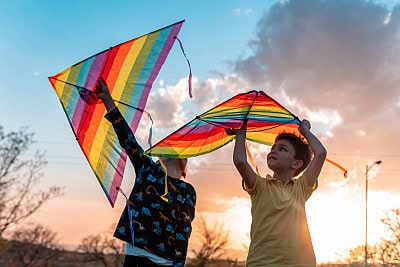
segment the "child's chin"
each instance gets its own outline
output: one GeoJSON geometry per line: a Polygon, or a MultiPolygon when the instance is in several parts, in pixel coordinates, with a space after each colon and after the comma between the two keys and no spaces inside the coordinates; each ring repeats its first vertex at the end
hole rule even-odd
{"type": "Polygon", "coordinates": [[[275,168],[273,167],[276,166],[272,163],[268,163],[267,165],[270,170],[274,171],[275,168]]]}

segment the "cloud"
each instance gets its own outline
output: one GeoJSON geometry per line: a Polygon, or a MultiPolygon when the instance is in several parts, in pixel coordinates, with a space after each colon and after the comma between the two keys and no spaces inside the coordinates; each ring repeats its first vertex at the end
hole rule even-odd
{"type": "MultiPolygon", "coordinates": [[[[182,124],[187,120],[185,110],[184,112],[182,103],[183,103],[187,97],[187,79],[183,78],[184,79],[180,79],[176,85],[169,85],[165,87],[160,88],[151,92],[148,101],[147,107],[147,111],[151,114],[157,123],[157,127],[173,127],[182,124]]],[[[161,80],[160,85],[165,84],[161,80]]]]}
{"type": "Polygon", "coordinates": [[[246,16],[250,14],[251,14],[252,10],[251,8],[247,8],[243,9],[239,8],[235,8],[234,10],[233,8],[231,12],[235,15],[242,16],[246,16]]]}
{"type": "MultiPolygon", "coordinates": [[[[298,0],[278,2],[259,20],[257,37],[250,42],[253,53],[246,58],[240,58],[232,62],[235,72],[226,74],[214,71],[215,78],[200,80],[193,76],[193,99],[188,99],[186,78],[179,81],[176,85],[164,86],[151,93],[148,105],[152,114],[156,114],[156,128],[168,127],[172,130],[236,94],[254,89],[263,90],[301,118],[308,118],[312,123],[312,129],[327,147],[329,158],[344,165],[349,170],[349,178],[344,181],[342,172],[329,163],[325,164],[321,177],[321,191],[332,191],[344,186],[359,189],[363,182],[365,164],[380,159],[383,163],[379,170],[373,190],[386,190],[390,192],[400,192],[400,185],[397,181],[397,157],[391,155],[398,155],[400,122],[397,117],[400,110],[400,57],[398,53],[400,40],[400,9],[398,5],[391,10],[368,1],[337,1],[298,0]],[[382,139],[390,145],[382,146],[382,139]]],[[[193,183],[198,191],[200,211],[220,212],[226,209],[224,205],[215,203],[220,198],[247,197],[240,187],[240,178],[232,163],[232,145],[227,146],[207,155],[191,159],[188,180],[193,183]]],[[[262,176],[269,172],[264,162],[269,148],[262,145],[251,144],[250,149],[262,176]]]]}
{"type": "MultiPolygon", "coordinates": [[[[239,58],[232,63],[235,74],[255,88],[267,88],[265,91],[301,118],[309,118],[312,122],[313,128],[323,140],[328,149],[328,157],[332,151],[341,154],[351,153],[354,157],[350,160],[340,155],[341,161],[347,165],[358,164],[376,160],[376,157],[385,157],[386,169],[395,168],[395,159],[389,155],[397,155],[400,142],[398,135],[400,128],[399,112],[400,78],[400,3],[391,8],[369,1],[357,0],[353,1],[337,0],[328,1],[316,0],[280,1],[272,6],[260,19],[256,36],[248,43],[253,52],[246,57],[239,58]],[[382,140],[391,145],[382,147],[382,140]]],[[[385,188],[390,189],[389,183],[395,181],[395,175],[385,175],[385,188]]]]}
{"type": "MultiPolygon", "coordinates": [[[[282,87],[287,92],[292,95],[299,95],[305,105],[336,108],[346,105],[355,106],[359,114],[366,110],[381,111],[387,101],[394,101],[390,97],[399,94],[398,84],[399,80],[398,73],[400,62],[398,51],[400,24],[394,22],[399,20],[399,12],[395,10],[391,13],[391,19],[387,22],[387,17],[390,11],[379,5],[364,1],[317,1],[300,0],[274,4],[259,22],[257,38],[250,42],[254,54],[244,59],[237,60],[235,67],[236,71],[255,84],[271,83],[274,88],[282,87]],[[367,107],[366,102],[373,104],[367,107]]],[[[351,111],[346,114],[355,116],[351,111]]]]}
{"type": "Polygon", "coordinates": [[[204,80],[200,80],[196,77],[192,78],[193,94],[193,99],[188,98],[187,78],[182,78],[174,85],[164,85],[162,79],[159,83],[160,88],[156,90],[151,91],[146,109],[152,116],[157,128],[169,128],[173,129],[186,123],[190,120],[228,99],[239,93],[251,90],[249,83],[241,77],[235,74],[230,74],[226,75],[221,73],[215,73],[218,78],[209,78],[204,80]]]}
{"type": "Polygon", "coordinates": [[[243,93],[252,89],[248,81],[239,76],[235,74],[225,74],[218,72],[214,72],[215,78],[209,78],[205,80],[201,81],[196,80],[194,84],[194,95],[193,102],[200,110],[204,112],[208,110],[239,93],[243,93]]]}

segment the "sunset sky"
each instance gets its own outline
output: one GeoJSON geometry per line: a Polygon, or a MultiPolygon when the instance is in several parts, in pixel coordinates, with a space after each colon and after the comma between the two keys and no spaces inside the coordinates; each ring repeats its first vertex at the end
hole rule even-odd
{"type": "MultiPolygon", "coordinates": [[[[191,64],[193,73],[193,99],[189,98],[187,85],[188,65],[176,42],[152,89],[146,108],[153,118],[153,143],[215,105],[241,92],[252,90],[262,90],[278,101],[301,119],[306,118],[311,121],[312,129],[327,148],[329,158],[344,165],[348,170],[348,178],[344,179],[341,171],[329,163],[325,164],[319,180],[319,187],[307,203],[308,222],[318,262],[333,261],[340,258],[348,248],[365,244],[365,191],[366,167],[372,166],[368,173],[369,186],[368,203],[369,244],[376,242],[386,233],[379,219],[391,208],[400,209],[399,161],[400,157],[400,1],[329,0],[253,1],[236,0],[200,1],[35,1],[21,0],[0,2],[0,108],[0,124],[6,132],[28,126],[29,131],[34,132],[36,141],[26,158],[34,156],[35,150],[45,151],[48,162],[39,189],[55,185],[64,187],[64,195],[47,203],[32,219],[58,233],[60,244],[78,244],[84,236],[103,232],[116,223],[124,206],[124,198],[119,195],[115,208],[111,207],[75,140],[63,110],[47,78],[96,53],[119,43],[142,35],[181,20],[186,20],[179,35],[191,64]],[[383,164],[371,166],[378,159],[383,164]]],[[[196,187],[198,198],[196,216],[205,218],[210,226],[215,222],[223,222],[225,230],[230,232],[230,248],[245,251],[248,245],[251,219],[249,196],[241,189],[240,178],[232,163],[233,142],[211,154],[189,159],[188,181],[196,187]]],[[[250,149],[263,176],[269,172],[266,166],[266,156],[270,147],[251,144],[250,149]]],[[[137,135],[139,141],[146,150],[150,122],[143,116],[137,135]]],[[[127,164],[122,188],[129,193],[134,179],[133,166],[127,164]]],[[[195,247],[196,235],[194,231],[191,246],[195,247]]]]}

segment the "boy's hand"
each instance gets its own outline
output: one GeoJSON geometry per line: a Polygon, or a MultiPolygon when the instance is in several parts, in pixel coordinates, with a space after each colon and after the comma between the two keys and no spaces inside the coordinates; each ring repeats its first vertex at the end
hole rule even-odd
{"type": "Polygon", "coordinates": [[[247,125],[247,119],[245,119],[241,128],[240,129],[226,128],[225,131],[228,135],[235,135],[243,133],[246,133],[247,125]]]}
{"type": "Polygon", "coordinates": [[[99,98],[103,100],[103,102],[106,100],[110,100],[111,98],[111,96],[107,85],[103,78],[100,78],[97,83],[96,86],[96,90],[94,91],[99,98]]]}
{"type": "Polygon", "coordinates": [[[225,127],[225,132],[229,135],[236,135],[238,131],[238,129],[226,128],[225,127]]]}
{"type": "Polygon", "coordinates": [[[299,124],[299,128],[298,128],[301,134],[304,135],[305,133],[310,131],[311,127],[311,125],[309,121],[305,119],[303,121],[302,119],[300,126],[299,124]]]}
{"type": "Polygon", "coordinates": [[[109,112],[115,108],[116,107],[114,101],[111,96],[109,89],[106,83],[103,78],[100,77],[96,85],[96,88],[94,92],[103,102],[105,106],[107,111],[109,112]]]}

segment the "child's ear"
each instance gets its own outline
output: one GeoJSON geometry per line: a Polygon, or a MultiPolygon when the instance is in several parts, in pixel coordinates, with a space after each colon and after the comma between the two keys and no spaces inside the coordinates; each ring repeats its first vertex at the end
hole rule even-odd
{"type": "Polygon", "coordinates": [[[295,159],[292,165],[293,168],[297,170],[298,169],[300,169],[303,165],[303,161],[299,159],[295,159]]]}

